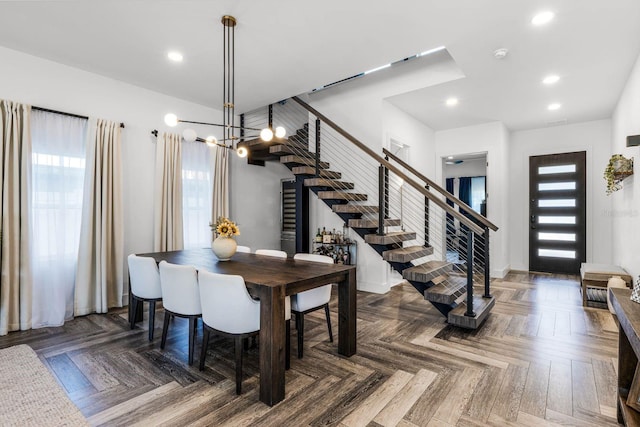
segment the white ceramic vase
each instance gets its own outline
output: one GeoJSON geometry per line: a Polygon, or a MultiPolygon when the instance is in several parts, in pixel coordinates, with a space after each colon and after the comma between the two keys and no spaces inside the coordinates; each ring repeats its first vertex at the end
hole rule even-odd
{"type": "Polygon", "coordinates": [[[218,236],[212,243],[212,249],[217,258],[221,261],[228,261],[235,253],[237,249],[237,243],[233,238],[224,236],[218,236]]]}

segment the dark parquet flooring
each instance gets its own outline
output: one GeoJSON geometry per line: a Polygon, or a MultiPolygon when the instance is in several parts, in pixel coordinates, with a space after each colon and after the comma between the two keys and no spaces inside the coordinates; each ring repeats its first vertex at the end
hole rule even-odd
{"type": "MultiPolygon", "coordinates": [[[[173,321],[165,351],[159,348],[163,311],[157,311],[155,340],[147,341],[146,320],[130,331],[125,310],[78,318],[60,327],[12,333],[0,339],[0,348],[25,343],[34,349],[92,425],[130,425],[325,426],[533,426],[556,425],[601,426],[617,425],[615,412],[617,355],[617,326],[607,310],[582,307],[577,277],[523,273],[512,273],[504,279],[495,281],[491,289],[498,302],[482,328],[472,332],[447,326],[443,317],[408,284],[395,287],[386,295],[358,293],[358,353],[349,359],[337,355],[336,344],[329,343],[322,310],[305,316],[305,357],[297,360],[295,336],[292,340],[292,368],[286,373],[286,400],[271,408],[258,401],[258,349],[252,348],[245,354],[243,395],[235,396],[232,342],[219,338],[210,344],[205,371],[187,364],[187,322],[181,318],[173,321]]],[[[334,297],[331,304],[333,324],[337,327],[337,301],[334,297]]],[[[199,329],[197,354],[203,332],[199,329]]]]}

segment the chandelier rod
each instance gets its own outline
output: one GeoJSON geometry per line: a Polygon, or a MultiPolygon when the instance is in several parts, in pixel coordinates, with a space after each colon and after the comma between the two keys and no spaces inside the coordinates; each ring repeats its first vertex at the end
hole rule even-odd
{"type": "Polygon", "coordinates": [[[212,123],[208,122],[194,121],[178,119],[178,122],[185,123],[195,124],[206,125],[221,127],[231,127],[237,129],[242,129],[249,130],[260,131],[263,129],[248,127],[246,127],[231,125],[212,123]]]}

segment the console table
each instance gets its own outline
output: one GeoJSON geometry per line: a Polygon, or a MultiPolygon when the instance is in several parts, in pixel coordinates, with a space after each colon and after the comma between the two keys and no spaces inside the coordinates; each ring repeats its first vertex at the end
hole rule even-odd
{"type": "Polygon", "coordinates": [[[627,398],[636,370],[640,353],[640,340],[639,336],[640,330],[640,304],[630,301],[631,289],[609,288],[609,297],[618,319],[619,329],[618,372],[618,397],[617,414],[618,422],[628,426],[640,426],[640,413],[627,405],[627,398]]]}

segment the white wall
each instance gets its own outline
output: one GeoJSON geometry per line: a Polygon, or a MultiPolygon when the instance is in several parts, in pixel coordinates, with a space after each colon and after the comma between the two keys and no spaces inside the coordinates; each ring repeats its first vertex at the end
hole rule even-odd
{"type": "Polygon", "coordinates": [[[611,218],[611,196],[605,196],[606,183],[602,176],[610,154],[611,128],[610,119],[517,132],[511,134],[510,150],[508,162],[510,167],[509,176],[511,184],[508,197],[511,258],[511,268],[517,270],[528,270],[529,229],[528,224],[529,207],[528,203],[529,185],[529,156],[581,151],[587,152],[587,262],[612,263],[611,218]]]}
{"type": "MultiPolygon", "coordinates": [[[[2,67],[2,77],[0,81],[0,98],[51,109],[124,122],[126,127],[122,133],[123,159],[125,254],[151,251],[153,247],[153,189],[155,146],[150,131],[156,129],[163,131],[181,131],[164,127],[163,118],[166,113],[173,112],[182,117],[194,120],[210,121],[214,118],[221,118],[222,112],[115,80],[8,49],[0,47],[0,63],[2,67]]],[[[232,188],[231,205],[231,217],[242,225],[242,242],[279,248],[279,178],[291,175],[283,166],[273,164],[265,168],[247,165],[245,161],[234,160],[230,164],[232,188]]]]}
{"type": "Polygon", "coordinates": [[[509,251],[508,194],[510,182],[508,162],[509,136],[506,128],[501,122],[495,122],[480,125],[435,132],[436,152],[436,181],[445,186],[442,159],[448,156],[457,156],[465,154],[486,152],[488,165],[486,169],[487,201],[487,218],[497,226],[499,230],[490,234],[490,264],[492,277],[504,277],[510,268],[508,255],[509,251]]]}
{"type": "Polygon", "coordinates": [[[486,159],[482,158],[483,159],[476,159],[464,160],[463,163],[455,164],[445,164],[444,169],[444,174],[445,178],[474,177],[485,176],[486,172],[486,159]]]}
{"type": "MultiPolygon", "coordinates": [[[[612,256],[614,263],[623,266],[635,279],[640,273],[640,184],[639,180],[640,147],[626,147],[626,136],[640,134],[640,56],[632,71],[615,109],[612,119],[612,152],[629,157],[634,157],[634,175],[624,180],[622,189],[609,196],[612,202],[612,209],[610,213],[613,231],[612,256]]],[[[602,165],[602,170],[604,170],[605,161],[602,165]]]]}
{"type": "MultiPolygon", "coordinates": [[[[413,74],[411,78],[397,79],[374,75],[312,95],[308,99],[312,106],[335,122],[368,146],[382,156],[382,147],[388,147],[389,140],[393,139],[410,146],[411,165],[428,176],[433,176],[434,133],[431,129],[384,100],[384,98],[409,90],[416,89],[412,85],[428,86],[450,80],[453,74],[458,77],[448,64],[442,68],[436,65],[431,74],[423,69],[413,74]]],[[[383,293],[402,280],[400,276],[391,271],[389,265],[370,247],[362,239],[357,238],[358,289],[372,292],[383,293]]],[[[311,210],[311,228],[314,234],[318,226],[341,228],[343,224],[339,217],[331,212],[323,203],[312,197],[311,210]]],[[[355,191],[363,191],[370,195],[367,204],[377,204],[377,182],[376,165],[369,167],[372,176],[364,190],[361,182],[360,189],[356,181],[355,191]]],[[[332,164],[331,169],[343,172],[348,182],[350,166],[342,165],[342,169],[332,164]]],[[[362,152],[355,152],[353,156],[363,156],[362,152]]],[[[356,233],[352,231],[351,237],[357,237],[356,233]]]]}

